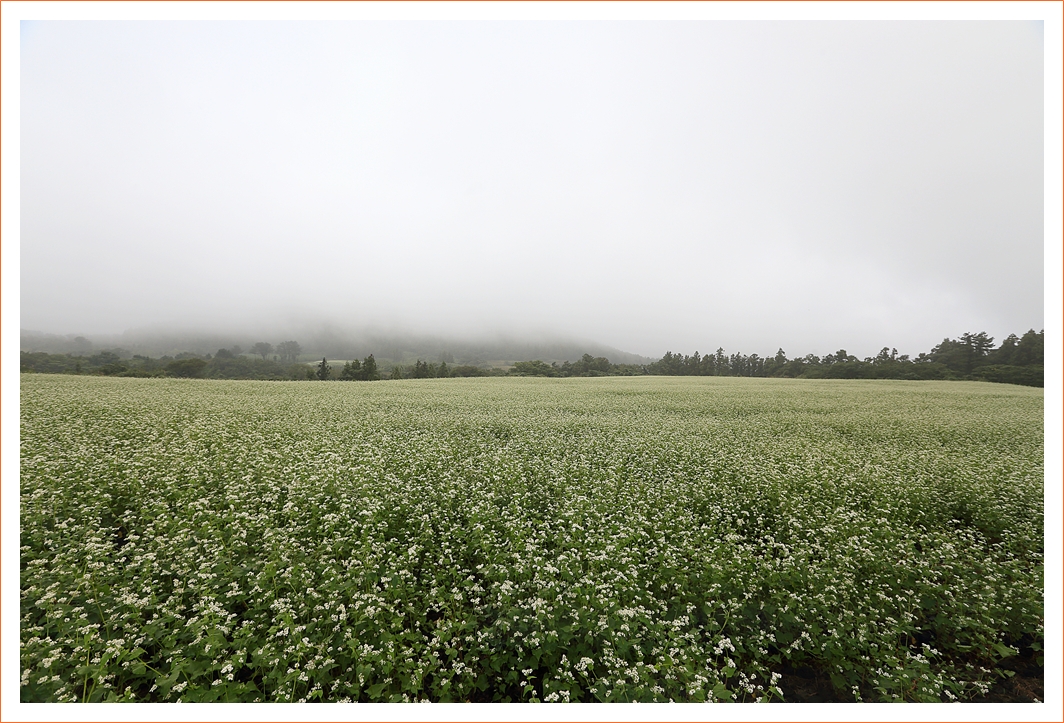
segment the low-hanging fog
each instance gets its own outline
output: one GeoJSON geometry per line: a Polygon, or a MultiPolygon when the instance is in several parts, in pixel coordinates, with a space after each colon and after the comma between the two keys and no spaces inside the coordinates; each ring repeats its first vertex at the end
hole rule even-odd
{"type": "Polygon", "coordinates": [[[290,329],[304,323],[450,334],[559,334],[657,358],[668,349],[800,355],[846,349],[862,357],[888,345],[913,354],[967,331],[986,331],[997,338],[1043,326],[1043,28],[1032,22],[902,22],[338,21],[334,22],[30,22],[21,29],[21,161],[20,320],[22,328],[60,334],[116,334],[133,328],[290,329]]]}

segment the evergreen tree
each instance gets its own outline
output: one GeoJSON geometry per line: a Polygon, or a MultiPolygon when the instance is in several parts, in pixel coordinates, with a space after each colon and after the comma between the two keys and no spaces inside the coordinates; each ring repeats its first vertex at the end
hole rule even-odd
{"type": "Polygon", "coordinates": [[[1036,365],[1044,365],[1044,330],[1036,333],[1032,328],[1018,341],[1013,364],[1021,366],[1036,365]]]}
{"type": "Polygon", "coordinates": [[[728,375],[729,371],[728,358],[722,346],[717,348],[714,357],[714,374],[722,376],[728,375]]]}
{"type": "Polygon", "coordinates": [[[1006,365],[1013,365],[1019,338],[1014,334],[1009,334],[1002,342],[998,349],[992,352],[988,360],[991,364],[1006,365]]]}
{"type": "Polygon", "coordinates": [[[323,381],[329,379],[331,372],[331,368],[324,356],[317,368],[316,374],[316,378],[323,381]]]}
{"type": "Polygon", "coordinates": [[[419,359],[418,359],[414,367],[412,378],[416,379],[429,378],[430,374],[429,365],[425,362],[419,359]]]}
{"type": "Polygon", "coordinates": [[[373,354],[370,354],[363,360],[361,372],[362,374],[361,379],[369,381],[376,381],[382,379],[373,354]]]}
{"type": "Polygon", "coordinates": [[[362,370],[362,366],[358,359],[346,362],[341,372],[341,380],[359,380],[364,379],[362,370]]]}

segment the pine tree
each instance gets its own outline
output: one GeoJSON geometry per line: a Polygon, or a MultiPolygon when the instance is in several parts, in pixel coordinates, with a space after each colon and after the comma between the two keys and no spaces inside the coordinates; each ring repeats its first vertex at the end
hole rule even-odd
{"type": "Polygon", "coordinates": [[[318,366],[316,374],[318,380],[328,380],[331,372],[331,368],[324,357],[318,366]]]}
{"type": "Polygon", "coordinates": [[[370,353],[363,361],[360,379],[370,381],[380,380],[381,378],[374,356],[370,353]]]}
{"type": "Polygon", "coordinates": [[[344,364],[340,378],[343,380],[358,380],[363,378],[361,364],[359,360],[355,359],[344,364]]]}

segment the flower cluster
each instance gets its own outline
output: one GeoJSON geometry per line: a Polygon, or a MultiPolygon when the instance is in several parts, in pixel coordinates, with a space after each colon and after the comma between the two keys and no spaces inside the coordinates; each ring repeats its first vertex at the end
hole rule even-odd
{"type": "Polygon", "coordinates": [[[1043,640],[1043,390],[976,383],[865,382],[718,378],[454,379],[362,385],[71,377],[24,375],[21,390],[21,692],[24,701],[742,701],[787,699],[780,672],[811,667],[848,700],[962,700],[989,689],[1000,659],[1043,640]]]}

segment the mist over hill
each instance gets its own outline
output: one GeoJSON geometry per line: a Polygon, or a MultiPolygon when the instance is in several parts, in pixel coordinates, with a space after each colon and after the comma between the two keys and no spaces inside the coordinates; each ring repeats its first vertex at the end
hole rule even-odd
{"type": "MultiPolygon", "coordinates": [[[[910,354],[929,349],[949,333],[985,330],[996,338],[1045,325],[1045,276],[1060,245],[1045,242],[1044,30],[1040,22],[562,22],[436,21],[426,22],[28,22],[22,26],[19,89],[19,208],[17,305],[20,328],[94,336],[155,325],[248,333],[159,343],[156,352],[286,340],[334,357],[363,355],[384,342],[405,359],[444,352],[436,336],[466,335],[469,356],[565,358],[582,349],[556,348],[552,335],[599,340],[642,355],[726,349],[730,352],[874,356],[885,344],[910,354]],[[425,334],[417,341],[390,332],[374,338],[311,333],[319,319],[425,334]],[[545,347],[523,343],[529,330],[544,330],[545,347]]],[[[138,339],[106,340],[131,351],[138,339]]]]}
{"type": "Polygon", "coordinates": [[[302,348],[301,359],[351,360],[372,354],[379,360],[389,363],[409,364],[422,360],[481,366],[507,365],[515,361],[535,359],[551,362],[576,361],[585,353],[608,358],[613,363],[642,364],[652,362],[651,358],[628,352],[594,341],[552,334],[524,334],[442,335],[392,329],[351,329],[318,322],[304,327],[285,326],[249,332],[244,330],[146,329],[129,330],[121,334],[59,334],[23,329],[20,335],[20,350],[26,352],[86,354],[112,349],[122,356],[140,355],[152,357],[173,356],[185,352],[203,355],[216,353],[219,349],[236,347],[247,353],[256,342],[266,342],[275,346],[282,341],[295,340],[302,348]]]}

